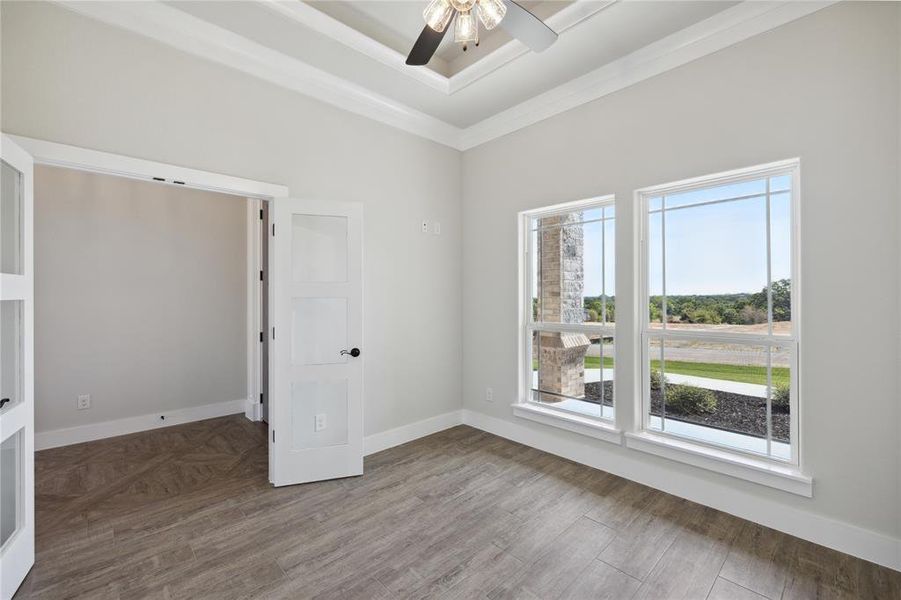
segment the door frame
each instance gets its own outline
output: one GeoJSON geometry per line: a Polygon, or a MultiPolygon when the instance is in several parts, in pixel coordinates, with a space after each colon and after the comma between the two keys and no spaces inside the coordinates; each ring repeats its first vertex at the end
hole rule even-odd
{"type": "Polygon", "coordinates": [[[257,421],[261,418],[259,395],[261,391],[259,335],[258,314],[253,299],[259,296],[259,272],[262,259],[257,249],[258,240],[251,237],[251,230],[259,231],[259,210],[261,203],[291,196],[289,188],[284,185],[243,178],[166,163],[153,161],[22,136],[7,134],[10,139],[31,154],[35,165],[47,165],[154,182],[161,184],[223,193],[247,198],[247,251],[247,283],[248,315],[246,329],[248,383],[245,404],[245,417],[257,421]]]}

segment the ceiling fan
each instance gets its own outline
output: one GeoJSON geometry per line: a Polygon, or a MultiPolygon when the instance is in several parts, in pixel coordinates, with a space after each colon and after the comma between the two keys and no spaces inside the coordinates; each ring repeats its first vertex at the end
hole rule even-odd
{"type": "Polygon", "coordinates": [[[478,45],[479,20],[487,31],[499,25],[511,35],[536,52],[541,52],[553,44],[557,37],[557,33],[529,11],[512,0],[432,0],[423,13],[426,24],[406,59],[406,64],[418,66],[427,64],[437,49],[445,35],[452,19],[456,18],[454,26],[454,41],[465,44],[473,42],[478,45]]]}

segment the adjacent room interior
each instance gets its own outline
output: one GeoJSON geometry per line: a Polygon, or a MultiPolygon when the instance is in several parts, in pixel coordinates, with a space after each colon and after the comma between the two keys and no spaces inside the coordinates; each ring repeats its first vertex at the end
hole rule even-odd
{"type": "Polygon", "coordinates": [[[281,0],[101,2],[0,0],[0,598],[314,598],[765,599],[901,597],[901,2],[546,0],[281,0]]]}

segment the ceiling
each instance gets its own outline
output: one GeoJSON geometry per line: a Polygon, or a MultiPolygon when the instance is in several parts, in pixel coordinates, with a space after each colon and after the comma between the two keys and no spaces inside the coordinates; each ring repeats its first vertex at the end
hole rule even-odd
{"type": "Polygon", "coordinates": [[[483,34],[478,47],[470,46],[465,52],[447,36],[428,67],[405,66],[404,59],[424,26],[421,14],[428,0],[153,0],[146,2],[77,2],[61,0],[64,6],[255,75],[366,116],[461,149],[486,141],[740,41],[826,6],[831,2],[729,1],[526,0],[521,2],[560,34],[556,43],[542,53],[533,52],[498,28],[483,34]]]}
{"type": "MultiPolygon", "coordinates": [[[[544,2],[540,5],[581,5],[592,9],[593,13],[563,32],[553,46],[541,54],[527,52],[451,94],[430,87],[413,78],[339,42],[327,34],[272,8],[289,3],[218,0],[179,0],[167,2],[176,8],[402,103],[458,127],[470,126],[494,114],[728,8],[736,2],[685,1],[673,2],[648,1],[611,3],[607,0],[583,0],[578,3],[544,2]]],[[[394,1],[367,0],[308,2],[293,0],[292,4],[304,4],[401,54],[407,54],[423,27],[422,11],[428,0],[394,1]]],[[[437,64],[431,68],[438,76],[453,77],[461,72],[453,66],[464,52],[451,41],[444,42],[437,64]]],[[[504,32],[496,29],[478,47],[467,50],[471,67],[475,67],[499,51],[502,44],[492,44],[492,38],[503,36],[503,42],[510,41],[504,32]]],[[[424,69],[404,65],[408,71],[424,69]]]]}

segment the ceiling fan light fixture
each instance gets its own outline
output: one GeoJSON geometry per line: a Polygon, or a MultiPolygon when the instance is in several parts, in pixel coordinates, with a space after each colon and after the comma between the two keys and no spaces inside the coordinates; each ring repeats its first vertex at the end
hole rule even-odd
{"type": "Polygon", "coordinates": [[[498,25],[505,16],[507,8],[503,0],[478,0],[478,11],[479,17],[486,30],[492,30],[498,25]]]}
{"type": "Polygon", "coordinates": [[[454,39],[456,43],[478,42],[478,27],[475,16],[471,10],[458,13],[455,23],[454,39]]]}
{"type": "Polygon", "coordinates": [[[449,0],[450,4],[455,10],[459,12],[463,12],[471,10],[476,4],[477,0],[449,0]]]}
{"type": "Polygon", "coordinates": [[[439,33],[444,31],[454,13],[454,9],[449,0],[432,0],[423,12],[423,17],[426,23],[430,28],[439,33]]]}

